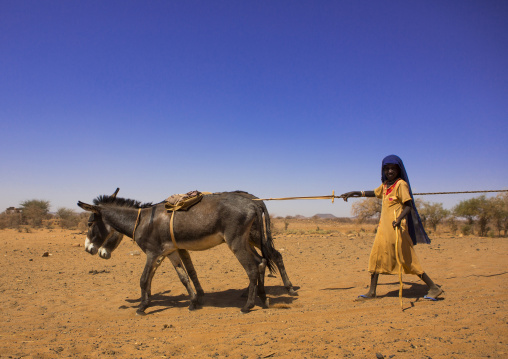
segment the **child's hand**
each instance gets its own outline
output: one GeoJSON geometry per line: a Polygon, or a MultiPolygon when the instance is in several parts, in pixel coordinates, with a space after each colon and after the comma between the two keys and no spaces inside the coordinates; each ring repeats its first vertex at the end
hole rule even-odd
{"type": "Polygon", "coordinates": [[[392,224],[393,228],[395,229],[396,227],[400,227],[401,220],[399,219],[398,219],[392,222],[392,224]]]}
{"type": "Polygon", "coordinates": [[[353,191],[342,194],[341,196],[344,200],[345,201],[347,202],[348,198],[353,197],[360,197],[360,192],[356,191],[353,191]]]}

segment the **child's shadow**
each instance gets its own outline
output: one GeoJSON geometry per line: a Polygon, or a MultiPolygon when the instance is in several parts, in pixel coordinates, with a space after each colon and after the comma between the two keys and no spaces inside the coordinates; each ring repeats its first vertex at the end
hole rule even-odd
{"type": "MultiPolygon", "coordinates": [[[[404,286],[402,292],[402,297],[408,299],[415,299],[415,301],[422,299],[427,294],[428,290],[427,285],[419,283],[407,282],[403,282],[404,286]]],[[[399,297],[399,290],[398,288],[400,284],[399,282],[394,282],[390,283],[384,283],[379,285],[385,285],[396,286],[397,289],[390,291],[383,295],[378,295],[377,298],[390,297],[399,297]]],[[[443,298],[437,298],[437,300],[443,300],[443,298]]]]}

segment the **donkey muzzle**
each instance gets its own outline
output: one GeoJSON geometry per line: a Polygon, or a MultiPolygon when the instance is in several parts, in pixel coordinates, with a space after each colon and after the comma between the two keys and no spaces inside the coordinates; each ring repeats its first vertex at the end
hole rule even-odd
{"type": "Polygon", "coordinates": [[[106,249],[101,247],[98,252],[100,257],[104,259],[110,259],[111,257],[111,252],[106,249]]]}
{"type": "Polygon", "coordinates": [[[86,252],[87,252],[93,255],[97,254],[98,250],[98,248],[90,241],[88,237],[87,237],[85,241],[85,245],[84,245],[86,252]]]}

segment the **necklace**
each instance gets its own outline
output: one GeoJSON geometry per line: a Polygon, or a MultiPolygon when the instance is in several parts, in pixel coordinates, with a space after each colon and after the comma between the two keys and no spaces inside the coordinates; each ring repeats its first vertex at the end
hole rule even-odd
{"type": "Polygon", "coordinates": [[[395,180],[393,184],[392,184],[387,188],[388,184],[389,183],[385,184],[385,195],[386,195],[390,194],[393,190],[395,186],[400,179],[401,178],[399,178],[395,180]]]}

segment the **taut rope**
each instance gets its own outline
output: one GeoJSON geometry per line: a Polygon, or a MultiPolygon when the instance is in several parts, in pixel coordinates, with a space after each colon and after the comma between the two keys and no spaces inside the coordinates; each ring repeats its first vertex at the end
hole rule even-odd
{"type": "MultiPolygon", "coordinates": [[[[331,199],[333,204],[335,198],[343,198],[343,196],[334,196],[335,191],[332,191],[332,195],[316,196],[291,197],[278,198],[274,198],[254,199],[255,200],[265,201],[274,200],[299,200],[320,199],[331,199]]],[[[413,193],[413,195],[431,195],[454,194],[478,193],[506,192],[508,192],[508,190],[482,190],[480,191],[467,191],[445,192],[439,192],[417,193],[413,193]]],[[[354,197],[357,198],[359,197],[354,197]]]]}
{"type": "Polygon", "coordinates": [[[508,192],[508,190],[484,190],[482,191],[468,191],[448,192],[439,192],[419,193],[414,193],[414,195],[431,195],[450,194],[459,194],[476,193],[480,193],[499,192],[508,192]]]}

